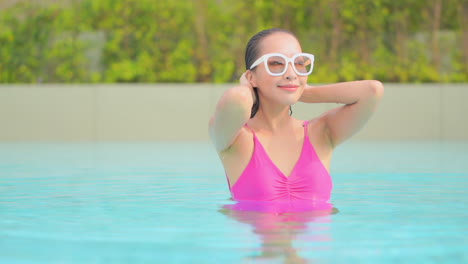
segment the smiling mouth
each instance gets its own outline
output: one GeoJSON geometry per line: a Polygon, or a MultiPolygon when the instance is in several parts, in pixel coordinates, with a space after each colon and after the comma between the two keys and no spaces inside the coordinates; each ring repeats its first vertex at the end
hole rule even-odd
{"type": "Polygon", "coordinates": [[[295,91],[300,87],[297,85],[280,85],[282,86],[277,86],[281,89],[289,91],[295,91]]]}

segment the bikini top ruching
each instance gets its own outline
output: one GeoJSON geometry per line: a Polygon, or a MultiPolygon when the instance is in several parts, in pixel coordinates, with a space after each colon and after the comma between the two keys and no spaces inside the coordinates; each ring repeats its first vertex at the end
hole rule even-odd
{"type": "Polygon", "coordinates": [[[307,131],[308,121],[303,122],[304,132],[304,140],[301,154],[289,177],[283,174],[279,169],[272,161],[253,131],[254,148],[251,159],[240,177],[230,189],[233,199],[237,201],[280,201],[311,200],[315,202],[329,202],[332,188],[332,181],[330,175],[318,157],[309,139],[307,131]]]}

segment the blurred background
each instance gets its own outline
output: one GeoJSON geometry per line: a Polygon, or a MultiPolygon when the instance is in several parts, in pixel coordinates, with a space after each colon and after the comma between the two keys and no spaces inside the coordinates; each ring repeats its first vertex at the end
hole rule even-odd
{"type": "MultiPolygon", "coordinates": [[[[361,139],[468,139],[468,125],[462,113],[468,110],[461,98],[467,98],[468,66],[468,1],[464,0],[354,0],[238,1],[216,0],[70,0],[64,1],[42,0],[0,0],[0,124],[4,125],[0,133],[0,140],[126,140],[207,139],[206,123],[223,91],[238,80],[245,68],[244,57],[245,46],[250,37],[262,29],[278,27],[293,31],[301,41],[303,50],[316,55],[314,72],[309,78],[309,83],[327,83],[365,79],[378,79],[386,84],[386,96],[378,112],[362,135],[361,139]],[[193,131],[190,135],[177,132],[189,125],[193,131]]],[[[298,106],[295,112],[298,118],[309,119],[332,106],[298,106]]]]}
{"type": "MultiPolygon", "coordinates": [[[[468,193],[468,0],[0,0],[0,263],[279,263],[344,263],[467,263],[468,193]],[[308,80],[311,85],[375,78],[385,84],[385,94],[374,115],[361,131],[335,151],[331,168],[334,185],[332,202],[341,213],[328,216],[283,214],[238,214],[219,209],[232,202],[222,165],[208,139],[208,122],[222,93],[234,85],[245,70],[244,55],[246,43],[258,31],[273,27],[285,28],[297,34],[304,52],[315,54],[314,71],[308,80]]],[[[298,104],[292,107],[294,118],[312,119],[338,104],[298,104]]]]}
{"type": "Polygon", "coordinates": [[[333,82],[360,79],[378,79],[384,82],[468,82],[468,4],[466,0],[412,0],[408,1],[390,0],[298,0],[294,1],[278,0],[273,1],[179,0],[68,0],[64,1],[44,0],[1,0],[0,5],[1,11],[0,30],[0,83],[35,83],[146,82],[213,82],[222,83],[236,81],[245,67],[243,57],[247,41],[255,33],[265,28],[280,27],[294,31],[302,42],[303,50],[315,54],[318,66],[309,81],[316,82],[333,82]]]}

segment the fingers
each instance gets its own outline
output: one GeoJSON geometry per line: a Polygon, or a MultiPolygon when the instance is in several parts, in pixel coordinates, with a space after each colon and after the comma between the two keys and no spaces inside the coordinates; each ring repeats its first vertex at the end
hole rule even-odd
{"type": "Polygon", "coordinates": [[[253,102],[255,103],[257,98],[256,97],[253,87],[253,86],[249,80],[248,81],[247,75],[249,71],[248,69],[247,71],[242,74],[240,78],[240,84],[243,86],[247,87],[250,91],[252,95],[253,102]]]}
{"type": "Polygon", "coordinates": [[[243,85],[244,85],[250,88],[251,89],[253,88],[250,82],[247,78],[246,73],[247,75],[247,71],[243,73],[240,78],[240,84],[243,85]]]}

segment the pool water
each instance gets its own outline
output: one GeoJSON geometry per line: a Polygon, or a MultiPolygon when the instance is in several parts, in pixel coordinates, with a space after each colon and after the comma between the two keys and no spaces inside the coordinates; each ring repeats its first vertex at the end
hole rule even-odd
{"type": "Polygon", "coordinates": [[[0,143],[0,263],[292,263],[468,263],[468,142],[352,142],[343,144],[336,150],[331,169],[334,187],[331,201],[336,209],[329,213],[306,212],[296,213],[263,213],[228,210],[223,206],[232,204],[223,169],[211,145],[206,142],[95,143],[0,143]]]}

